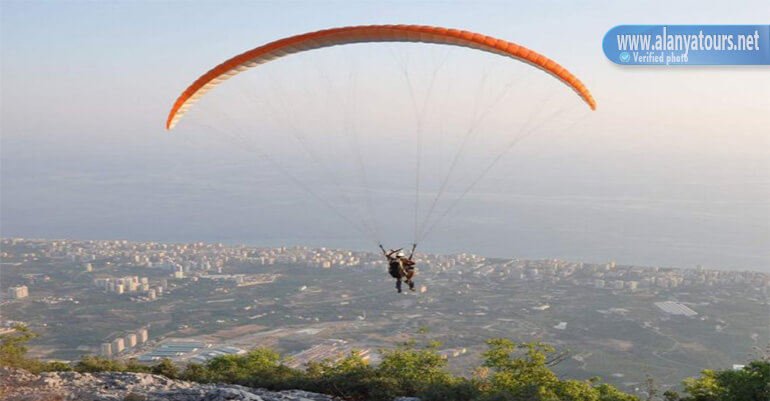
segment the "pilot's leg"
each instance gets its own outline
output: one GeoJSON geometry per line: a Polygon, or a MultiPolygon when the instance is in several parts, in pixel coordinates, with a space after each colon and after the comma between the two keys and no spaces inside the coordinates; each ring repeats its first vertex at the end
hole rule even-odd
{"type": "Polygon", "coordinates": [[[401,288],[401,284],[402,284],[401,278],[397,278],[396,281],[396,288],[398,293],[400,293],[402,292],[401,288]]]}
{"type": "Polygon", "coordinates": [[[409,286],[411,290],[412,289],[413,291],[414,284],[412,280],[414,275],[414,271],[410,269],[406,269],[404,273],[404,277],[405,281],[409,286]]]}

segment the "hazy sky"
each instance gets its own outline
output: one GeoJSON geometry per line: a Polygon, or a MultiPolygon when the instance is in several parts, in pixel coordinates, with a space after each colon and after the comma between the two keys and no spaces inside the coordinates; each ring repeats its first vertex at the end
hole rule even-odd
{"type": "MultiPolygon", "coordinates": [[[[226,135],[234,126],[219,110],[233,108],[235,124],[247,124],[247,131],[285,132],[297,122],[304,131],[333,132],[333,124],[343,124],[340,108],[354,100],[359,129],[368,133],[363,142],[373,161],[389,130],[398,130],[399,115],[410,112],[396,97],[405,93],[399,62],[414,70],[415,79],[431,72],[424,64],[448,56],[439,84],[436,108],[446,108],[427,125],[428,139],[442,121],[456,127],[482,78],[457,75],[478,68],[488,75],[486,99],[495,99],[495,79],[510,75],[498,61],[466,50],[421,52],[387,45],[342,50],[330,49],[293,57],[242,74],[211,93],[213,100],[196,105],[172,133],[164,131],[165,116],[177,95],[198,76],[226,58],[283,36],[336,26],[385,23],[422,24],[466,29],[520,43],[550,56],[583,80],[597,99],[599,110],[581,118],[573,133],[533,138],[500,164],[424,243],[426,251],[471,251],[492,256],[547,257],[671,266],[703,265],[737,269],[770,269],[770,67],[620,67],[606,60],[600,45],[606,31],[617,24],[757,24],[770,15],[769,2],[614,2],[418,2],[351,2],[1,1],[0,6],[0,121],[2,153],[0,223],[3,236],[62,238],[115,238],[137,240],[242,242],[259,245],[304,244],[368,249],[372,244],[255,153],[246,154],[208,137],[203,126],[214,125],[226,135]],[[325,96],[345,88],[350,92],[341,102],[320,107],[325,96]],[[328,79],[336,89],[318,83],[298,84],[314,78],[328,79]],[[319,125],[322,117],[330,119],[329,126],[319,125]],[[292,112],[307,116],[293,121],[292,112]]],[[[413,241],[408,175],[386,170],[385,160],[372,162],[376,204],[388,245],[413,241]]],[[[569,91],[554,87],[543,73],[524,71],[524,90],[517,87],[504,97],[486,129],[495,131],[511,120],[525,119],[526,95],[536,96],[541,81],[570,104],[570,111],[583,112],[579,101],[569,91]]],[[[315,167],[304,158],[292,157],[296,143],[258,135],[257,142],[300,177],[315,167]]],[[[330,168],[340,169],[346,184],[345,171],[354,170],[337,139],[318,136],[330,168]]],[[[327,181],[312,188],[323,195],[333,190],[327,181]]],[[[408,138],[392,135],[403,143],[405,160],[410,160],[408,138]]],[[[401,156],[388,157],[401,166],[401,156]]]]}

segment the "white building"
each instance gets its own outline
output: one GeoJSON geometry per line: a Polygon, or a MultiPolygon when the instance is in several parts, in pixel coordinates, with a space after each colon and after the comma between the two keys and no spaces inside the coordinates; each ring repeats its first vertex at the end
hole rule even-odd
{"type": "Polygon", "coordinates": [[[116,338],[112,343],[112,350],[114,354],[118,354],[122,352],[124,350],[125,346],[124,339],[122,338],[116,338]]]}
{"type": "Polygon", "coordinates": [[[107,358],[111,356],[112,352],[111,343],[102,343],[100,347],[100,355],[103,357],[107,358]]]}
{"type": "Polygon", "coordinates": [[[144,343],[148,341],[148,332],[146,328],[142,328],[142,329],[137,330],[138,343],[140,344],[144,343]]]}
{"type": "Polygon", "coordinates": [[[698,313],[683,304],[671,301],[667,301],[663,302],[656,302],[655,306],[665,313],[670,315],[691,317],[697,315],[698,313]]]}
{"type": "Polygon", "coordinates": [[[131,347],[135,347],[137,344],[137,335],[133,333],[129,334],[125,337],[125,345],[130,348],[131,347]]]}
{"type": "Polygon", "coordinates": [[[22,286],[18,286],[10,287],[8,291],[8,297],[11,299],[20,299],[28,297],[29,293],[28,291],[28,287],[24,285],[20,285],[22,286]]]}

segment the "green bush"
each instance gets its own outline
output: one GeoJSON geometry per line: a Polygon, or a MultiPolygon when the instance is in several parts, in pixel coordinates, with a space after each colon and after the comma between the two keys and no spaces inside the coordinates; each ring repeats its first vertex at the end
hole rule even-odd
{"type": "Polygon", "coordinates": [[[68,363],[60,362],[56,361],[58,362],[51,362],[47,363],[43,366],[43,370],[46,371],[60,371],[58,372],[67,371],[72,371],[74,370],[72,366],[68,363]]]}
{"type": "Polygon", "coordinates": [[[327,360],[319,362],[310,363],[298,383],[303,388],[321,393],[337,395],[341,397],[359,399],[368,397],[376,381],[376,372],[362,357],[359,351],[353,351],[352,353],[336,362],[327,360]]]}
{"type": "Polygon", "coordinates": [[[742,369],[717,371],[711,370],[703,370],[700,377],[687,379],[682,382],[687,396],[679,398],[684,401],[765,401],[770,400],[770,361],[758,360],[751,362],[742,369]]]}
{"type": "Polygon", "coordinates": [[[178,367],[168,358],[163,358],[159,363],[155,365],[150,368],[150,372],[154,374],[161,375],[165,376],[172,379],[177,379],[180,374],[178,367]]]}
{"type": "Polygon", "coordinates": [[[507,339],[492,339],[487,341],[488,350],[484,353],[483,374],[477,374],[476,384],[482,392],[482,398],[486,401],[637,401],[638,397],[626,394],[607,384],[595,385],[596,379],[585,381],[559,379],[550,368],[549,361],[558,360],[558,355],[553,347],[540,343],[530,343],[516,344],[507,339]]]}
{"type": "Polygon", "coordinates": [[[150,373],[152,371],[152,367],[139,363],[134,357],[125,362],[124,370],[128,372],[146,373],[150,373]]]}
{"type": "Polygon", "coordinates": [[[99,357],[91,355],[83,356],[75,365],[75,369],[79,372],[90,373],[108,371],[113,371],[122,372],[127,370],[125,364],[119,361],[99,357]]]}
{"type": "Polygon", "coordinates": [[[481,394],[478,387],[472,382],[463,378],[454,378],[451,382],[445,383],[434,383],[428,386],[429,387],[416,395],[423,401],[462,401],[478,399],[481,394]]]}
{"type": "Polygon", "coordinates": [[[0,335],[0,367],[22,368],[36,373],[45,370],[45,364],[38,361],[32,360],[26,357],[27,350],[26,343],[38,336],[32,332],[25,326],[20,325],[14,327],[14,332],[0,335]]]}
{"type": "Polygon", "coordinates": [[[180,378],[184,380],[200,382],[205,383],[211,382],[210,371],[207,367],[201,364],[195,363],[189,363],[181,373],[180,378]]]}
{"type": "Polygon", "coordinates": [[[445,370],[447,360],[437,353],[435,344],[431,344],[423,349],[414,349],[411,343],[394,350],[380,350],[384,357],[376,370],[377,376],[394,379],[397,384],[396,391],[398,396],[412,396],[426,391],[431,387],[435,389],[437,385],[447,386],[451,381],[451,376],[445,370]]]}

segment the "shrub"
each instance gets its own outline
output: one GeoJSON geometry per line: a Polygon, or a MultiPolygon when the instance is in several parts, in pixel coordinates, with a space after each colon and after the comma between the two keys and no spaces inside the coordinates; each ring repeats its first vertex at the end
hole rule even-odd
{"type": "Polygon", "coordinates": [[[175,364],[171,360],[167,358],[163,358],[159,363],[151,367],[150,372],[154,374],[161,375],[165,376],[172,379],[175,379],[179,377],[179,370],[175,364]]]}
{"type": "Polygon", "coordinates": [[[0,335],[0,367],[6,367],[21,368],[34,372],[38,372],[45,369],[44,364],[26,357],[27,349],[26,344],[31,340],[37,337],[37,334],[33,333],[25,326],[20,325],[14,327],[14,331],[11,333],[0,335]]]}
{"type": "Polygon", "coordinates": [[[70,364],[56,361],[57,362],[50,362],[43,365],[42,369],[45,371],[57,371],[61,372],[66,371],[70,371],[74,370],[72,366],[70,364]]]}
{"type": "Polygon", "coordinates": [[[417,394],[420,399],[424,401],[464,401],[477,399],[481,393],[478,387],[471,381],[461,378],[457,378],[448,383],[434,383],[429,385],[428,388],[417,394]]]}
{"type": "Polygon", "coordinates": [[[126,366],[122,363],[118,361],[112,360],[91,355],[87,355],[80,358],[82,359],[75,364],[75,369],[79,372],[89,373],[111,371],[121,372],[126,370],[126,366]]]}
{"type": "Polygon", "coordinates": [[[687,401],[766,401],[770,399],[770,361],[757,360],[751,362],[742,369],[738,370],[724,370],[720,371],[708,370],[702,370],[700,378],[690,378],[683,381],[685,391],[688,395],[680,399],[687,401]]]}

